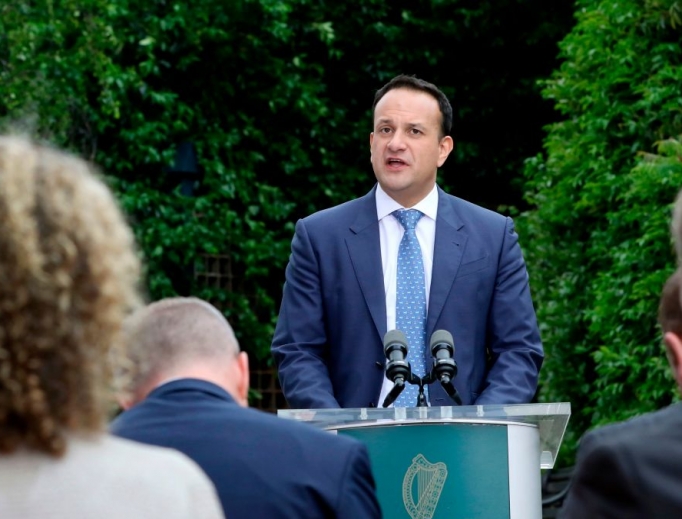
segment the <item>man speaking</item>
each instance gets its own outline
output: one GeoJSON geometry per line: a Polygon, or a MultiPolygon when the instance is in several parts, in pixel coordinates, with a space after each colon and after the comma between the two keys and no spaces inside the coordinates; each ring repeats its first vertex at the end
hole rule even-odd
{"type": "MultiPolygon", "coordinates": [[[[433,331],[444,330],[453,334],[458,374],[453,383],[464,404],[527,403],[535,394],[543,353],[530,293],[526,268],[511,219],[447,194],[436,185],[437,172],[453,149],[451,104],[436,86],[414,77],[398,75],[375,94],[373,131],[370,135],[371,161],[378,184],[365,196],[312,215],[297,222],[279,317],[272,346],[284,394],[291,408],[379,407],[394,385],[384,377],[385,358],[382,338],[394,328],[405,333],[408,345],[407,359],[415,375],[422,377],[430,371],[432,362],[428,344],[433,331]]],[[[438,383],[426,388],[430,405],[452,405],[452,400],[438,383]]],[[[416,392],[407,388],[393,405],[406,408],[416,404],[416,392]]]]}

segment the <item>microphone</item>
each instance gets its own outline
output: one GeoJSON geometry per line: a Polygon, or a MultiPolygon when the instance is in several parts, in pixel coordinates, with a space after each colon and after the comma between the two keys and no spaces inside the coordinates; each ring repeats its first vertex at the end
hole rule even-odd
{"type": "Polygon", "coordinates": [[[452,336],[447,330],[437,330],[431,335],[430,348],[434,363],[433,368],[433,373],[447,393],[458,405],[462,405],[462,401],[458,394],[456,389],[452,383],[452,380],[457,373],[457,366],[453,358],[454,354],[454,341],[452,336]]]}
{"type": "Polygon", "coordinates": [[[384,353],[388,361],[386,368],[386,377],[395,384],[384,400],[382,406],[385,408],[392,404],[405,387],[405,382],[410,380],[411,374],[411,370],[409,364],[406,360],[408,349],[407,340],[403,332],[396,330],[390,330],[384,337],[384,353]]]}
{"type": "Polygon", "coordinates": [[[431,353],[434,360],[434,368],[437,379],[442,383],[449,383],[456,374],[457,370],[456,365],[453,358],[454,354],[454,341],[452,336],[447,330],[437,330],[431,335],[430,346],[431,353]]]}
{"type": "Polygon", "coordinates": [[[386,377],[397,385],[403,385],[409,377],[410,371],[409,365],[406,360],[408,349],[406,336],[399,330],[390,330],[384,337],[384,352],[388,362],[386,368],[386,377]]]}

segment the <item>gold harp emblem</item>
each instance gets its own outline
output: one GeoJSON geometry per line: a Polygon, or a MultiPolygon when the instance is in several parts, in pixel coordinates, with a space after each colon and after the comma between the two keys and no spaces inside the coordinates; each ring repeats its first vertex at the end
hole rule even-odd
{"type": "Polygon", "coordinates": [[[446,465],[442,462],[430,464],[422,454],[418,454],[413,460],[403,479],[403,500],[406,510],[412,519],[432,519],[448,474],[446,465]],[[415,494],[418,501],[413,500],[415,494]],[[417,482],[415,487],[415,477],[417,482]]]}

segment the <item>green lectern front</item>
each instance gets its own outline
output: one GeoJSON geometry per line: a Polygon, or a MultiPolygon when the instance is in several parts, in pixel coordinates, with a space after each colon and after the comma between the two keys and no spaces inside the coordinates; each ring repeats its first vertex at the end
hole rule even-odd
{"type": "Polygon", "coordinates": [[[385,517],[395,519],[541,519],[541,497],[540,469],[553,467],[570,415],[570,404],[566,403],[407,408],[364,409],[279,410],[279,416],[305,421],[339,434],[345,434],[363,441],[368,447],[377,486],[377,494],[385,517]]]}

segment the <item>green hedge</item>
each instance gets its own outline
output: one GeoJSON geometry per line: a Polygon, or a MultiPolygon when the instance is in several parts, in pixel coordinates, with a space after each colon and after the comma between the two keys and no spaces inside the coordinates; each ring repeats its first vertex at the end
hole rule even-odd
{"type": "Polygon", "coordinates": [[[669,233],[670,207],[682,182],[679,142],[666,139],[682,134],[682,63],[679,1],[609,1],[580,0],[577,4],[577,26],[561,43],[562,65],[544,85],[543,93],[563,116],[563,121],[548,126],[544,153],[526,161],[527,200],[536,207],[519,221],[547,357],[542,374],[541,401],[570,401],[574,409],[563,454],[571,460],[577,439],[588,427],[633,416],[668,404],[676,396],[656,325],[656,311],[662,284],[676,266],[669,233]]]}
{"type": "Polygon", "coordinates": [[[6,126],[22,128],[96,161],[109,176],[130,216],[147,261],[149,294],[154,299],[186,291],[222,304],[245,349],[267,357],[295,220],[303,215],[365,193],[373,183],[369,159],[370,107],[375,89],[397,73],[415,73],[440,85],[454,99],[457,149],[442,171],[443,185],[488,207],[521,203],[519,180],[523,159],[541,148],[541,126],[551,120],[550,103],[541,100],[534,82],[549,73],[555,62],[555,43],[572,24],[571,0],[500,0],[496,2],[377,0],[318,2],[311,0],[176,0],[13,0],[0,6],[0,119],[6,126]],[[206,176],[192,198],[183,197],[164,171],[172,162],[176,146],[185,139],[195,143],[206,176]],[[201,268],[202,253],[227,254],[232,276],[224,288],[204,288],[191,283],[192,267],[201,268]]]}

